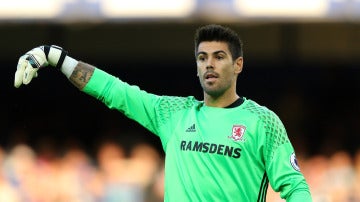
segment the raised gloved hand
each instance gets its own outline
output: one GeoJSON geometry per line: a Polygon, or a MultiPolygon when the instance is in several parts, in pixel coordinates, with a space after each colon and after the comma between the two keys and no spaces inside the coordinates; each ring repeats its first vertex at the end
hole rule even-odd
{"type": "Polygon", "coordinates": [[[17,88],[24,84],[26,85],[30,83],[33,78],[37,77],[38,73],[36,72],[41,68],[50,65],[60,69],[62,65],[67,54],[67,52],[60,47],[53,45],[49,46],[45,44],[44,46],[40,46],[33,49],[29,51],[24,55],[20,57],[18,62],[17,69],[15,75],[14,86],[17,88]]]}

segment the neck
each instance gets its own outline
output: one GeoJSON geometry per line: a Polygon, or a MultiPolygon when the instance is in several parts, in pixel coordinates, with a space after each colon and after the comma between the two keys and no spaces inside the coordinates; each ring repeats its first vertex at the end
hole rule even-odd
{"type": "Polygon", "coordinates": [[[204,93],[204,102],[206,106],[215,107],[223,108],[228,106],[234,102],[238,99],[241,97],[239,96],[235,93],[232,95],[223,95],[216,97],[212,96],[208,94],[204,93]]]}

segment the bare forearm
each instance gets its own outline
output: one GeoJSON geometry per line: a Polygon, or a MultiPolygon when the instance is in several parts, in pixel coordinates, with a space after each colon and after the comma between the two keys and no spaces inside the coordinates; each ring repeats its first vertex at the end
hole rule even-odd
{"type": "Polygon", "coordinates": [[[89,64],[79,61],[79,62],[72,73],[69,79],[71,83],[79,89],[82,90],[86,85],[89,81],[93,74],[95,67],[89,64]]]}

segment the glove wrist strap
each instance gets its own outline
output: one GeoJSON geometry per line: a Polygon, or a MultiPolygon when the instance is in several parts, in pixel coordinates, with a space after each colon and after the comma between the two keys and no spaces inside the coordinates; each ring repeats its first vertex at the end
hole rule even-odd
{"type": "Polygon", "coordinates": [[[60,47],[53,45],[49,46],[45,45],[47,46],[44,46],[44,50],[46,57],[46,58],[50,65],[54,66],[58,69],[62,69],[61,68],[66,56],[67,56],[68,52],[63,49],[60,47]]]}
{"type": "Polygon", "coordinates": [[[56,65],[56,68],[59,69],[61,68],[66,56],[67,56],[68,52],[63,50],[62,51],[58,61],[56,65]]]}
{"type": "Polygon", "coordinates": [[[66,75],[67,78],[70,78],[71,75],[78,63],[78,61],[66,55],[69,53],[60,47],[54,45],[50,46],[46,45],[44,46],[44,50],[46,57],[46,58],[49,64],[56,67],[57,69],[61,70],[62,73],[66,75]]]}

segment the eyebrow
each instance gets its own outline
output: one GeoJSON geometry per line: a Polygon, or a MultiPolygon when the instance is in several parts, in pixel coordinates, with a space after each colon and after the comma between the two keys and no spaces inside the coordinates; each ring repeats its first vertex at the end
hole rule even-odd
{"type": "MultiPolygon", "coordinates": [[[[224,51],[221,50],[217,51],[216,51],[210,54],[215,54],[215,55],[220,53],[224,53],[226,55],[228,54],[224,51]]],[[[199,52],[195,55],[197,56],[201,54],[209,55],[207,54],[209,53],[202,51],[200,52],[199,52]]]]}

